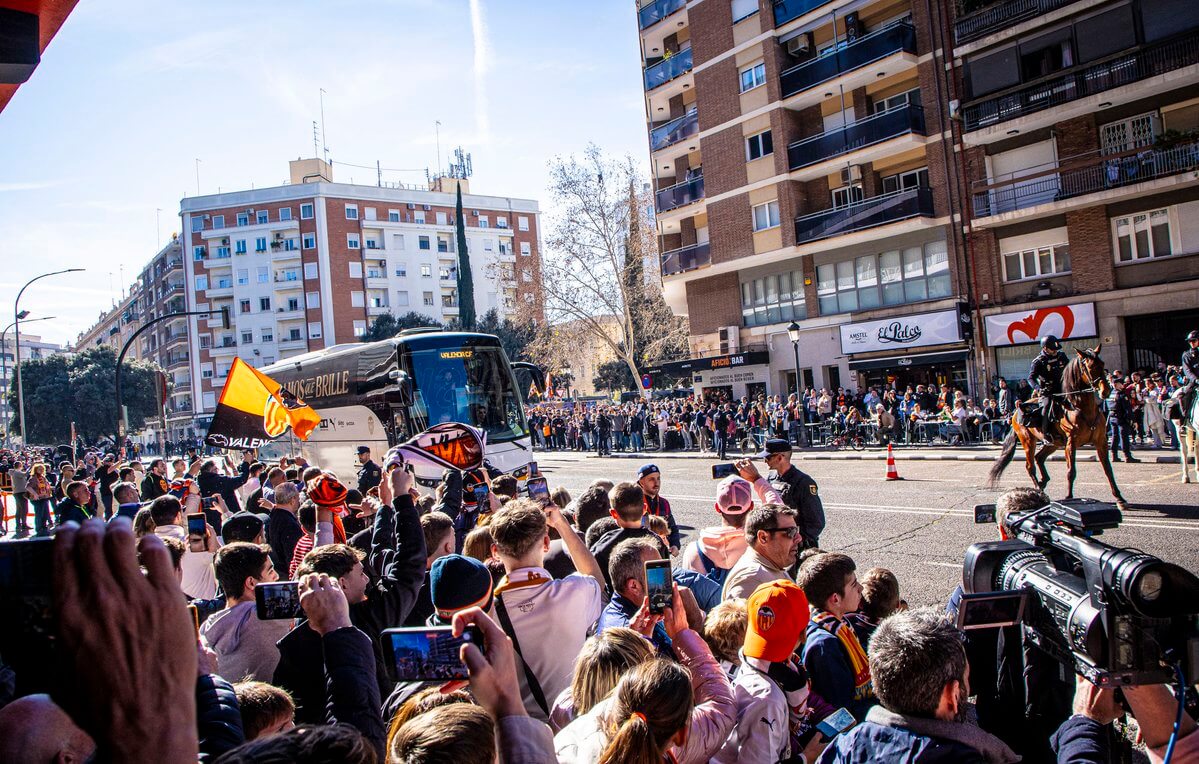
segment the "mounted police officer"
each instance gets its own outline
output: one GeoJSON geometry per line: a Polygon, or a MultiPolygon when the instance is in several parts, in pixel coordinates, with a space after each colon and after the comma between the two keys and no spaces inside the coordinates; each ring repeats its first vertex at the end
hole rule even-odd
{"type": "Polygon", "coordinates": [[[1199,384],[1199,330],[1192,330],[1186,338],[1190,348],[1184,352],[1181,359],[1181,366],[1186,379],[1186,383],[1183,388],[1184,392],[1183,405],[1183,419],[1189,418],[1196,388],[1199,384]]]}
{"type": "Polygon", "coordinates": [[[1041,351],[1032,362],[1028,378],[1029,383],[1040,394],[1041,412],[1039,428],[1042,432],[1042,442],[1046,445],[1052,445],[1052,438],[1049,432],[1054,420],[1054,396],[1061,393],[1062,385],[1062,376],[1067,362],[1065,356],[1061,351],[1061,343],[1055,335],[1047,335],[1041,341],[1041,351]]]}

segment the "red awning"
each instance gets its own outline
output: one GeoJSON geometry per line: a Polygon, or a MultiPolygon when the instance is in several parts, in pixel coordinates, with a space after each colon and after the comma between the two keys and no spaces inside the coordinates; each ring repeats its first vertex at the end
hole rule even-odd
{"type": "MultiPolygon", "coordinates": [[[[79,0],[0,0],[0,8],[3,8],[36,15],[39,19],[38,50],[43,53],[79,0]]],[[[0,113],[6,107],[18,88],[19,84],[0,84],[0,113]]]]}

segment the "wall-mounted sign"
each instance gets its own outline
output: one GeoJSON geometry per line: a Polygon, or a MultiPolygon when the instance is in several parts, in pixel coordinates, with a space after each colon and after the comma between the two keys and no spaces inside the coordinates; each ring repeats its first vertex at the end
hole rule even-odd
{"type": "Polygon", "coordinates": [[[664,373],[675,375],[700,372],[715,369],[722,369],[761,364],[769,364],[770,360],[769,351],[749,351],[743,353],[692,359],[665,363],[642,370],[647,374],[658,375],[664,373]]]}
{"type": "Polygon", "coordinates": [[[908,348],[962,342],[957,309],[940,311],[844,325],[840,327],[842,353],[850,354],[889,350],[902,350],[908,348]]]}
{"type": "Polygon", "coordinates": [[[1093,302],[1078,304],[1038,308],[1025,311],[986,316],[984,321],[988,346],[996,347],[1037,343],[1041,337],[1051,334],[1061,339],[1076,339],[1096,336],[1097,329],[1093,302]]]}

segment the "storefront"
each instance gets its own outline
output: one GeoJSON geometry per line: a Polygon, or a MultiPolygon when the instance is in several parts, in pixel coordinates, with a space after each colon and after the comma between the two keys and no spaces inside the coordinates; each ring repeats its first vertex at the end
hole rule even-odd
{"type": "Polygon", "coordinates": [[[1011,385],[1027,378],[1032,360],[1040,351],[1040,338],[1052,334],[1062,340],[1063,350],[1072,355],[1074,350],[1096,346],[1098,329],[1094,303],[1084,303],[1050,306],[984,316],[987,347],[994,353],[994,364],[990,366],[992,382],[1002,376],[1011,385]]]}
{"type": "Polygon", "coordinates": [[[690,375],[695,395],[715,402],[736,400],[744,396],[755,398],[759,395],[770,395],[769,381],[770,375],[769,368],[770,354],[764,350],[744,353],[692,359],[664,364],[644,371],[651,379],[664,373],[673,377],[690,375]]]}
{"type": "Polygon", "coordinates": [[[967,362],[970,351],[962,335],[962,320],[958,309],[945,310],[842,325],[840,329],[842,352],[849,356],[849,369],[857,378],[856,388],[860,391],[872,387],[895,387],[902,390],[908,386],[949,384],[964,391],[970,389],[967,362]]]}

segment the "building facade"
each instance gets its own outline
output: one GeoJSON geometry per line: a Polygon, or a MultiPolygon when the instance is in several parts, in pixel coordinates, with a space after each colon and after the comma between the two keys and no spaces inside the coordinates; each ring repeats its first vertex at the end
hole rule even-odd
{"type": "MultiPolygon", "coordinates": [[[[99,315],[95,323],[86,330],[79,334],[75,343],[75,350],[81,352],[96,346],[107,345],[113,348],[114,352],[118,353],[128,340],[141,327],[142,296],[141,283],[136,281],[123,294],[120,300],[115,302],[111,308],[99,315]]],[[[141,359],[141,346],[135,343],[126,354],[126,358],[133,360],[141,359]]]]}
{"type": "MultiPolygon", "coordinates": [[[[10,330],[0,340],[0,355],[2,359],[0,366],[0,419],[3,423],[3,429],[6,440],[8,436],[8,429],[15,416],[14,410],[8,406],[8,393],[10,385],[15,385],[15,365],[17,340],[14,332],[10,330]]],[[[19,341],[22,361],[35,360],[66,352],[61,345],[43,340],[40,336],[21,332],[19,341]]]]}
{"type": "Polygon", "coordinates": [[[205,431],[228,370],[236,356],[257,367],[340,343],[356,342],[378,315],[417,312],[443,322],[458,317],[455,184],[461,184],[477,314],[495,308],[502,316],[526,309],[538,316],[542,309],[538,203],[532,200],[471,194],[467,180],[440,178],[431,189],[334,183],[330,166],[316,159],[292,161],[290,185],[183,199],[181,206],[184,241],[184,272],[188,305],[194,310],[228,310],[232,324],[225,330],[221,315],[189,318],[191,399],[197,432],[205,431]]]}
{"type": "MultiPolygon", "coordinates": [[[[138,339],[138,349],[141,358],[156,364],[164,372],[166,393],[163,421],[149,423],[159,436],[173,443],[196,437],[192,419],[192,387],[186,315],[158,322],[138,339]]],[[[140,312],[143,323],[168,315],[185,311],[187,303],[182,241],[174,235],[171,241],[148,262],[140,274],[138,284],[141,295],[140,312]]]]}

